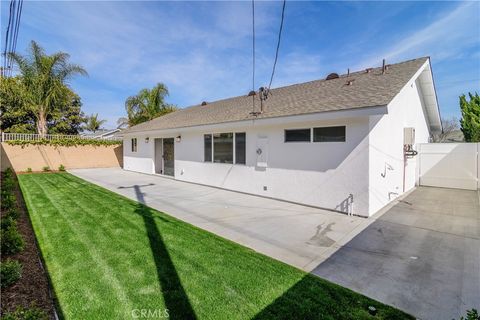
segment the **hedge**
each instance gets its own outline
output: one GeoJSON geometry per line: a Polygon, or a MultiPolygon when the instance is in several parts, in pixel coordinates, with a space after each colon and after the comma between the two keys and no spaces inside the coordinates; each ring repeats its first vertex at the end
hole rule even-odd
{"type": "Polygon", "coordinates": [[[5,142],[9,145],[25,147],[31,145],[35,146],[39,145],[56,146],[72,147],[81,146],[103,146],[118,145],[122,144],[122,140],[106,140],[88,139],[74,138],[72,139],[59,139],[51,140],[47,139],[31,140],[9,140],[5,142]]]}

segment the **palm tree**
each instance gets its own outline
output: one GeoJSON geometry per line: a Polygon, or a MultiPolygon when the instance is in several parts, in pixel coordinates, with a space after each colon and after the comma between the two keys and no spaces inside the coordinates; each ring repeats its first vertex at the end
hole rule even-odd
{"type": "MultiPolygon", "coordinates": [[[[164,84],[158,83],[153,89],[143,89],[135,96],[128,97],[125,104],[128,120],[128,125],[131,126],[153,119],[176,110],[176,107],[165,102],[165,97],[168,96],[168,89],[164,84]]],[[[119,119],[120,122],[125,122],[124,119],[119,119]]]]}
{"type": "Polygon", "coordinates": [[[98,117],[98,113],[90,115],[86,119],[84,129],[94,133],[99,130],[102,125],[107,121],[105,120],[99,120],[98,117]]]}
{"type": "Polygon", "coordinates": [[[16,53],[8,53],[9,56],[19,68],[22,80],[25,90],[25,101],[28,109],[35,115],[37,132],[42,136],[47,135],[47,119],[52,113],[65,96],[66,92],[67,81],[76,75],[88,75],[86,71],[80,66],[76,64],[72,64],[68,62],[70,55],[63,52],[58,52],[51,55],[47,55],[44,50],[35,41],[31,41],[27,57],[16,53]]]}

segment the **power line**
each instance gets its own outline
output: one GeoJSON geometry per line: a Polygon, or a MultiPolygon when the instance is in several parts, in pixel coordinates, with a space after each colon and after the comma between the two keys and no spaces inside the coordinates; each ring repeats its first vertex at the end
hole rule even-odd
{"type": "Polygon", "coordinates": [[[19,0],[18,4],[17,15],[16,26],[15,28],[13,50],[12,52],[14,53],[16,52],[16,48],[19,30],[20,23],[23,5],[23,0],[19,0]]]}
{"type": "Polygon", "coordinates": [[[252,92],[253,90],[252,99],[252,111],[254,114],[255,110],[255,0],[252,0],[252,51],[252,92]]]}
{"type": "MultiPolygon", "coordinates": [[[[11,52],[16,54],[16,47],[18,38],[20,22],[22,12],[23,4],[23,0],[17,0],[16,19],[12,48],[11,52]]],[[[13,71],[13,61],[11,57],[10,62],[10,63],[9,73],[10,77],[13,71]]]]}
{"type": "Polygon", "coordinates": [[[21,17],[23,5],[23,0],[11,0],[10,3],[9,14],[9,18],[6,33],[5,42],[5,46],[3,54],[4,55],[3,68],[1,72],[2,76],[9,76],[12,74],[13,66],[13,61],[10,53],[15,53],[18,37],[21,17]]]}
{"type": "Polygon", "coordinates": [[[268,90],[269,92],[273,81],[274,76],[277,62],[278,58],[279,50],[281,41],[281,37],[283,28],[284,21],[284,17],[286,2],[286,0],[283,0],[282,12],[281,17],[280,27],[279,29],[277,45],[276,49],[275,58],[274,62],[271,76],[268,88],[268,90]]]}
{"type": "MultiPolygon", "coordinates": [[[[11,53],[13,49],[13,42],[15,30],[16,20],[16,1],[14,0],[12,0],[13,4],[12,17],[12,26],[11,24],[12,30],[14,32],[11,32],[10,37],[8,52],[11,53]]],[[[9,56],[8,54],[7,61],[7,74],[9,77],[11,73],[12,61],[10,54],[9,56]]]]}
{"type": "Polygon", "coordinates": [[[10,2],[9,11],[9,18],[6,32],[5,43],[4,54],[3,52],[4,58],[4,62],[2,72],[2,76],[6,73],[7,61],[8,59],[7,54],[9,43],[10,36],[9,38],[10,29],[12,21],[12,13],[13,1],[10,2]]]}

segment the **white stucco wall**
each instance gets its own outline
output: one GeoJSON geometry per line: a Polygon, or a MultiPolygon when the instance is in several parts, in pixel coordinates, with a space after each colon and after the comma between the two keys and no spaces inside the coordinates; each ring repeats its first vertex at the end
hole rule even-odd
{"type": "Polygon", "coordinates": [[[203,135],[208,132],[182,134],[182,141],[176,145],[176,179],[200,183],[250,193],[333,209],[340,210],[342,202],[352,193],[354,198],[354,213],[365,215],[368,211],[368,188],[367,184],[368,158],[367,149],[368,117],[338,121],[315,122],[263,127],[252,127],[235,130],[239,132],[245,131],[247,135],[246,165],[207,163],[203,162],[203,135]],[[346,142],[302,142],[284,143],[284,130],[291,128],[305,128],[335,125],[346,125],[346,142]],[[259,138],[268,140],[267,155],[267,168],[257,167],[257,156],[256,151],[259,138]]]}
{"type": "Polygon", "coordinates": [[[131,152],[131,137],[124,139],[123,144],[124,165],[123,168],[127,170],[151,174],[155,173],[154,172],[154,141],[145,142],[146,135],[134,135],[137,139],[137,152],[131,152]]]}
{"type": "MultiPolygon", "coordinates": [[[[365,116],[344,119],[282,124],[260,125],[250,122],[247,126],[214,130],[203,129],[180,131],[174,135],[170,134],[163,137],[173,137],[181,134],[181,142],[175,142],[175,179],[198,183],[249,193],[338,210],[347,210],[344,202],[352,193],[353,197],[353,213],[368,216],[368,140],[369,118],[365,116]],[[217,132],[246,132],[246,165],[212,163],[204,161],[204,146],[203,135],[217,132]],[[284,142],[284,130],[291,128],[305,128],[346,125],[346,142],[284,142]],[[267,168],[257,167],[257,149],[259,141],[267,142],[267,168]]],[[[162,136],[149,135],[150,143],[145,143],[145,135],[137,135],[138,150],[135,154],[131,152],[130,137],[124,140],[124,169],[154,174],[154,138],[162,136]]]]}
{"type": "Polygon", "coordinates": [[[430,135],[422,103],[422,94],[416,83],[412,79],[392,101],[388,106],[388,115],[370,117],[370,129],[369,152],[370,156],[369,169],[369,205],[370,215],[374,213],[404,192],[409,190],[415,186],[416,178],[416,167],[417,157],[409,158],[405,164],[403,155],[404,127],[415,127],[415,149],[419,143],[428,143],[430,135]],[[404,165],[405,165],[405,187],[403,181],[404,165]]]}

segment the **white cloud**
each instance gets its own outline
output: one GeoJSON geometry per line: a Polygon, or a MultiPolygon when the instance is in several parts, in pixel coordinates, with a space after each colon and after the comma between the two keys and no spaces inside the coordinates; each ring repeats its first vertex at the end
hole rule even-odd
{"type": "Polygon", "coordinates": [[[375,65],[379,64],[381,58],[385,58],[389,61],[398,61],[403,59],[414,58],[422,56],[431,56],[437,63],[443,60],[455,58],[461,56],[465,49],[480,42],[480,3],[474,1],[460,3],[455,9],[436,20],[432,23],[416,30],[411,34],[404,38],[399,40],[392,39],[396,44],[385,50],[375,53],[375,56],[359,64],[359,68],[375,65]]]}

